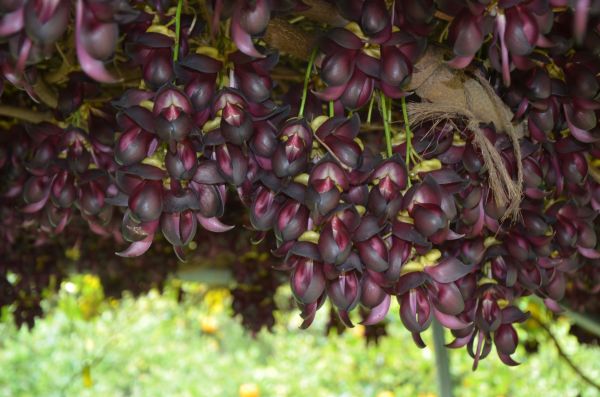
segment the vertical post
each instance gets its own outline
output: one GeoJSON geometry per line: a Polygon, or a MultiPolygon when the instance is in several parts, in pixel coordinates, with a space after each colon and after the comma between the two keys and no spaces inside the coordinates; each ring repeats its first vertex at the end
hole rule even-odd
{"type": "Polygon", "coordinates": [[[444,333],[444,329],[435,318],[432,323],[434,350],[436,365],[436,371],[439,393],[439,397],[453,397],[452,388],[452,383],[449,365],[450,364],[447,350],[445,346],[444,333]]]}

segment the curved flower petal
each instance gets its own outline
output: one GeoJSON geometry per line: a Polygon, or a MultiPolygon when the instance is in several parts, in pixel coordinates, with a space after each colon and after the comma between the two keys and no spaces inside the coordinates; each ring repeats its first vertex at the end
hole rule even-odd
{"type": "Polygon", "coordinates": [[[391,299],[390,295],[386,295],[383,301],[377,306],[372,309],[369,313],[366,319],[361,322],[360,324],[368,326],[368,325],[372,325],[378,323],[384,319],[389,310],[391,299]]]}
{"type": "Polygon", "coordinates": [[[218,218],[214,217],[210,218],[206,218],[199,214],[196,214],[198,221],[206,230],[218,233],[229,231],[235,227],[234,225],[229,226],[221,222],[218,218]]]}
{"type": "Polygon", "coordinates": [[[115,78],[106,70],[103,62],[92,57],[87,51],[83,41],[83,37],[80,33],[82,28],[84,9],[83,0],[77,0],[76,11],[76,24],[75,28],[76,46],[77,54],[81,67],[84,71],[84,72],[97,81],[105,83],[113,83],[119,80],[115,78]]]}
{"type": "Polygon", "coordinates": [[[151,234],[143,240],[131,243],[129,247],[125,250],[120,252],[116,252],[116,255],[123,257],[135,257],[140,256],[146,252],[151,246],[153,240],[154,234],[151,234]]]}

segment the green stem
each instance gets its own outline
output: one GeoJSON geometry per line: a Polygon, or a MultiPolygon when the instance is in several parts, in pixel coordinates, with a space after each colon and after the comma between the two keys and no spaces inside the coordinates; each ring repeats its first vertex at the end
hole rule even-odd
{"type": "Polygon", "coordinates": [[[222,69],[218,74],[218,86],[219,90],[223,88],[225,83],[224,73],[222,69]]]}
{"type": "Polygon", "coordinates": [[[174,51],[173,58],[174,61],[177,61],[179,56],[180,42],[181,20],[181,16],[182,10],[183,0],[178,0],[175,19],[176,30],[175,32],[176,34],[174,51]]]}
{"type": "Polygon", "coordinates": [[[308,85],[314,62],[317,54],[317,47],[315,47],[312,52],[309,61],[306,71],[305,76],[302,96],[301,103],[298,115],[299,118],[303,117],[306,100],[307,97],[308,85]]]}
{"type": "Polygon", "coordinates": [[[334,109],[334,103],[333,101],[329,101],[329,117],[334,117],[335,114],[334,109]]]}
{"type": "MultiPolygon", "coordinates": [[[[600,337],[600,317],[595,316],[578,312],[571,308],[567,305],[563,303],[558,303],[563,311],[561,314],[567,317],[574,323],[580,327],[588,332],[593,334],[598,337],[600,337]]],[[[545,307],[544,301],[539,297],[535,297],[536,302],[543,307],[545,307]]]]}
{"type": "Polygon", "coordinates": [[[380,94],[380,103],[381,113],[384,125],[385,138],[386,142],[387,156],[388,158],[392,157],[392,150],[391,133],[389,123],[389,117],[387,114],[387,108],[385,95],[382,91],[380,94]]]}
{"type": "Polygon", "coordinates": [[[14,118],[26,121],[32,123],[39,123],[45,121],[51,121],[54,119],[52,114],[49,112],[38,112],[33,110],[6,105],[0,105],[0,118],[3,117],[14,118]]]}
{"type": "Polygon", "coordinates": [[[571,309],[564,305],[561,305],[561,307],[564,311],[563,315],[564,314],[572,320],[576,324],[580,327],[593,334],[600,337],[600,322],[596,319],[592,317],[579,313],[571,309]]]}
{"type": "Polygon", "coordinates": [[[375,95],[372,95],[371,98],[369,105],[367,117],[367,123],[371,123],[372,112],[375,98],[375,95]]]}
{"type": "Polygon", "coordinates": [[[561,346],[557,338],[553,333],[547,324],[544,323],[541,319],[536,316],[532,315],[532,319],[538,323],[546,332],[550,338],[553,342],[556,348],[559,355],[572,370],[584,381],[591,386],[592,386],[600,391],[600,384],[595,379],[588,376],[580,369],[577,365],[566,353],[561,346]]]}
{"type": "Polygon", "coordinates": [[[402,110],[405,127],[406,149],[406,156],[405,161],[408,168],[410,168],[410,161],[412,150],[412,133],[410,127],[407,110],[407,107],[405,97],[402,97],[401,100],[402,110]]]}

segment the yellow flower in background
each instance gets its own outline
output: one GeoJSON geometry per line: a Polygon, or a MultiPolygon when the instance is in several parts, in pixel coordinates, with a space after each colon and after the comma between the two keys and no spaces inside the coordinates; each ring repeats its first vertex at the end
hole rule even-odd
{"type": "Polygon", "coordinates": [[[200,319],[200,327],[202,332],[209,334],[213,334],[217,332],[218,330],[218,325],[217,320],[213,317],[204,317],[200,319]]]}
{"type": "Polygon", "coordinates": [[[246,383],[239,386],[239,397],[259,397],[260,395],[259,387],[256,384],[252,383],[246,383]]]}
{"type": "Polygon", "coordinates": [[[350,333],[356,337],[364,337],[365,333],[365,327],[362,325],[359,324],[354,327],[350,329],[350,333]]]}
{"type": "Polygon", "coordinates": [[[87,274],[83,276],[83,283],[85,286],[91,290],[96,291],[100,290],[102,287],[101,282],[98,276],[93,275],[89,274],[87,274]]]}
{"type": "Polygon", "coordinates": [[[394,393],[386,390],[387,391],[382,391],[377,394],[376,397],[395,397],[394,393]]]}
{"type": "Polygon", "coordinates": [[[91,374],[91,370],[90,366],[86,364],[83,368],[82,371],[82,379],[84,386],[84,387],[89,388],[93,386],[93,380],[91,374]]]}
{"type": "Polygon", "coordinates": [[[208,308],[209,312],[214,313],[221,313],[224,309],[224,304],[226,300],[230,295],[229,290],[222,288],[212,289],[207,292],[204,297],[204,301],[208,308]]]}
{"type": "Polygon", "coordinates": [[[81,253],[78,245],[77,244],[72,247],[66,249],[65,252],[65,256],[70,260],[76,262],[81,258],[81,253]]]}

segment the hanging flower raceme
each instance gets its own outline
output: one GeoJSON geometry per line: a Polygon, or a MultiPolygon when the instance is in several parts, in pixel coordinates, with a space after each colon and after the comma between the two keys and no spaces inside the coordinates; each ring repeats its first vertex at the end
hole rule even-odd
{"type": "MultiPolygon", "coordinates": [[[[29,0],[5,2],[0,7],[0,37],[9,37],[11,61],[3,64],[2,73],[12,83],[25,89],[32,98],[38,98],[36,91],[31,85],[29,77],[24,74],[26,66],[38,63],[53,54],[57,41],[62,37],[68,26],[72,2],[64,1],[29,0]]],[[[117,81],[105,68],[104,62],[113,56],[116,48],[120,25],[126,25],[134,21],[140,13],[123,0],[100,1],[94,0],[81,0],[74,3],[75,27],[75,46],[78,60],[83,71],[96,81],[107,83],[117,81]]]]}
{"type": "MultiPolygon", "coordinates": [[[[254,46],[252,42],[252,35],[257,35],[264,32],[270,19],[271,9],[271,2],[264,0],[258,0],[254,3],[241,0],[236,0],[234,5],[233,14],[231,20],[231,36],[236,45],[243,53],[256,58],[264,57],[254,46]]],[[[219,6],[222,0],[217,0],[216,5],[219,6]]],[[[218,12],[214,15],[218,17],[218,12]]]]}
{"type": "Polygon", "coordinates": [[[525,74],[516,74],[516,87],[512,87],[507,94],[507,100],[516,109],[515,118],[527,117],[529,133],[537,142],[546,142],[550,139],[562,139],[561,130],[566,126],[569,130],[572,137],[581,143],[593,143],[598,141],[596,114],[600,106],[595,99],[599,91],[599,83],[595,75],[598,70],[594,63],[585,54],[575,53],[564,67],[564,79],[550,78],[547,72],[540,68],[536,68],[525,74]]]}
{"type": "Polygon", "coordinates": [[[275,221],[281,205],[282,198],[269,189],[261,185],[256,190],[250,208],[250,221],[254,229],[258,231],[270,231],[274,226],[275,221]]]}
{"type": "Polygon", "coordinates": [[[487,35],[492,33],[492,43],[489,47],[489,58],[497,71],[502,73],[504,84],[508,86],[511,84],[511,71],[513,67],[523,70],[529,69],[534,63],[528,58],[536,46],[544,48],[551,47],[552,43],[544,36],[552,26],[553,11],[549,4],[543,4],[536,2],[516,1],[518,2],[501,2],[490,8],[483,2],[475,2],[469,7],[464,6],[454,17],[450,25],[448,36],[449,41],[453,48],[455,57],[449,62],[453,67],[464,68],[469,65],[481,47],[487,35]]]}
{"type": "Polygon", "coordinates": [[[121,230],[125,240],[131,242],[130,246],[125,250],[117,254],[121,256],[130,257],[141,255],[150,248],[155,233],[158,229],[160,217],[163,211],[164,195],[162,180],[165,176],[164,171],[156,167],[144,164],[139,164],[126,167],[122,167],[117,171],[115,181],[118,188],[113,196],[109,197],[108,201],[114,205],[127,207],[122,223],[121,230]]]}
{"type": "Polygon", "coordinates": [[[9,42],[11,61],[3,63],[2,70],[5,78],[18,86],[25,88],[33,97],[37,97],[23,76],[26,65],[34,64],[51,54],[55,43],[63,34],[67,28],[70,10],[70,1],[33,0],[31,1],[16,2],[12,4],[5,4],[7,14],[3,16],[1,20],[0,37],[10,37],[9,42]]]}
{"type": "Polygon", "coordinates": [[[351,311],[359,304],[361,295],[361,276],[358,270],[353,269],[353,270],[344,271],[342,272],[327,283],[327,295],[334,306],[337,308],[339,317],[346,326],[353,327],[352,322],[349,317],[349,312],[351,311]]]}
{"type": "MultiPolygon", "coordinates": [[[[456,339],[447,346],[454,348],[466,346],[469,353],[474,359],[473,369],[477,368],[479,361],[485,358],[490,352],[494,343],[499,357],[506,364],[511,366],[518,365],[510,356],[515,352],[518,341],[518,336],[513,324],[525,321],[529,316],[510,304],[512,298],[506,288],[499,287],[483,279],[477,293],[465,303],[467,308],[461,317],[469,322],[469,326],[462,329],[451,330],[456,339]]],[[[469,289],[475,289],[474,284],[469,289]]]]}
{"type": "Polygon", "coordinates": [[[175,142],[181,142],[191,133],[193,126],[191,116],[192,108],[189,100],[185,94],[173,87],[166,86],[157,92],[154,98],[153,114],[155,118],[155,125],[154,130],[157,136],[162,140],[169,143],[171,148],[175,147],[175,142]]]}
{"type": "Polygon", "coordinates": [[[377,1],[351,2],[338,5],[343,14],[353,22],[342,28],[333,29],[323,42],[321,48],[325,55],[321,63],[321,76],[328,88],[316,94],[323,100],[340,100],[345,107],[355,109],[362,107],[371,97],[374,87],[378,86],[389,98],[399,98],[406,95],[403,89],[410,80],[413,65],[425,49],[426,41],[422,36],[406,30],[399,31],[391,28],[394,20],[402,24],[405,20],[395,19],[398,5],[392,11],[388,10],[385,1],[377,1]]]}
{"type": "Polygon", "coordinates": [[[222,67],[221,61],[204,54],[190,54],[180,59],[176,64],[176,71],[177,79],[184,83],[184,92],[188,97],[194,110],[193,119],[196,125],[202,125],[209,119],[211,110],[210,106],[216,91],[216,84],[217,76],[222,67]]]}
{"type": "Polygon", "coordinates": [[[311,325],[318,309],[324,302],[325,297],[326,277],[324,267],[316,245],[309,242],[303,241],[294,243],[288,252],[284,261],[284,267],[292,270],[290,278],[290,283],[294,297],[302,311],[301,315],[304,321],[301,327],[306,328],[311,325]]]}
{"type": "MultiPolygon", "coordinates": [[[[155,126],[152,113],[148,110],[138,105],[135,105],[124,109],[117,115],[117,121],[119,128],[122,132],[115,146],[115,160],[119,165],[127,166],[139,163],[144,159],[153,155],[158,145],[159,138],[155,133],[155,126]]],[[[148,99],[152,97],[151,93],[140,92],[140,99],[144,98],[148,99]]]]}
{"type": "Polygon", "coordinates": [[[174,151],[168,150],[165,159],[165,166],[170,177],[175,179],[184,180],[192,179],[197,165],[196,151],[193,143],[189,140],[185,140],[181,142],[178,142],[175,146],[174,151]]]}
{"type": "Polygon", "coordinates": [[[348,179],[344,170],[336,163],[326,158],[314,167],[309,176],[306,198],[306,203],[311,210],[313,219],[320,219],[328,214],[337,207],[341,198],[341,192],[348,190],[348,179]]]}
{"type": "Polygon", "coordinates": [[[557,134],[557,130],[561,124],[560,99],[564,92],[565,87],[563,82],[555,78],[551,78],[549,74],[542,68],[535,68],[526,72],[513,73],[512,84],[507,93],[506,97],[508,102],[515,111],[515,118],[519,119],[527,117],[527,125],[532,138],[539,142],[545,142],[557,134]]]}
{"type": "Polygon", "coordinates": [[[431,32],[434,19],[435,5],[433,0],[395,0],[394,17],[394,24],[402,30],[405,30],[413,34],[426,37],[431,32]]]}
{"type": "Polygon", "coordinates": [[[312,149],[312,143],[313,139],[311,127],[302,119],[291,120],[284,124],[279,133],[279,143],[273,155],[272,162],[273,172],[277,177],[282,178],[294,177],[303,171],[307,166],[309,155],[312,149]]]}
{"type": "Polygon", "coordinates": [[[257,50],[252,40],[253,38],[262,36],[265,32],[271,17],[271,12],[285,13],[297,9],[306,8],[301,2],[284,0],[259,0],[255,1],[237,0],[230,2],[226,2],[223,0],[214,0],[212,3],[213,10],[212,25],[213,29],[210,35],[215,35],[221,18],[231,17],[230,32],[230,37],[240,51],[249,56],[256,58],[264,58],[263,54],[257,50]]]}
{"type": "Polygon", "coordinates": [[[327,88],[314,94],[323,101],[335,101],[340,100],[344,106],[355,110],[365,105],[371,97],[374,87],[374,77],[369,75],[368,72],[374,73],[372,66],[378,67],[378,61],[363,51],[363,41],[350,30],[343,28],[335,28],[330,31],[320,46],[325,55],[320,64],[322,80],[327,84],[327,88]]]}
{"type": "Polygon", "coordinates": [[[192,191],[196,193],[196,200],[198,200],[198,207],[192,209],[196,210],[196,216],[200,224],[207,230],[218,233],[228,231],[234,227],[222,223],[218,218],[224,214],[224,210],[227,197],[226,192],[226,180],[220,171],[216,161],[205,159],[199,161],[198,166],[190,184],[192,191]]]}
{"type": "Polygon", "coordinates": [[[463,312],[465,305],[464,300],[460,290],[455,282],[475,269],[474,265],[466,265],[455,258],[442,258],[439,250],[434,249],[403,264],[402,269],[402,274],[395,287],[395,293],[400,304],[400,316],[404,325],[412,332],[413,338],[419,346],[425,346],[419,334],[428,328],[434,315],[446,328],[461,330],[468,327],[469,323],[465,322],[458,317],[463,312]]]}
{"type": "Polygon", "coordinates": [[[234,64],[233,69],[233,77],[237,86],[249,101],[257,103],[261,103],[270,98],[273,86],[273,82],[270,76],[272,70],[279,60],[279,55],[276,53],[271,53],[262,58],[257,59],[242,52],[238,51],[229,56],[229,60],[234,64]]]}
{"type": "Polygon", "coordinates": [[[453,197],[444,190],[435,180],[431,175],[427,175],[421,184],[413,185],[407,192],[403,201],[403,208],[407,211],[409,216],[413,219],[416,230],[434,244],[440,244],[447,240],[453,240],[463,237],[450,229],[450,224],[457,215],[456,206],[453,197]]]}
{"type": "Polygon", "coordinates": [[[344,218],[337,215],[334,215],[322,228],[319,236],[318,245],[319,251],[324,262],[328,264],[339,265],[344,263],[351,253],[352,246],[351,233],[346,223],[344,218]]]}
{"type": "Polygon", "coordinates": [[[303,234],[307,230],[308,226],[309,210],[302,204],[292,199],[288,199],[281,207],[278,213],[274,228],[275,235],[280,242],[289,242],[295,240],[303,234]]]}
{"type": "MultiPolygon", "coordinates": [[[[202,140],[192,118],[194,108],[187,95],[174,86],[165,85],[155,94],[143,92],[134,92],[120,101],[118,105],[133,105],[123,109],[119,124],[132,129],[134,138],[139,140],[141,148],[128,159],[130,165],[121,167],[117,173],[118,192],[111,200],[117,205],[124,205],[126,199],[128,210],[122,227],[142,231],[126,239],[133,244],[119,255],[126,256],[139,256],[148,249],[159,226],[164,236],[173,246],[175,252],[182,261],[185,257],[184,247],[194,239],[198,224],[212,232],[223,232],[232,229],[217,218],[223,215],[226,196],[225,183],[233,178],[242,179],[246,177],[244,170],[239,177],[240,166],[231,167],[232,159],[227,157],[231,152],[203,151],[202,140]],[[164,170],[138,162],[149,156],[153,156],[161,141],[165,144],[164,170]],[[151,98],[153,100],[151,113],[145,107],[151,98]],[[206,157],[198,161],[198,152],[206,157]]],[[[210,72],[216,64],[209,59],[191,57],[185,63],[187,68],[204,66],[210,72]]],[[[192,76],[190,82],[200,78],[197,71],[181,71],[182,76],[192,76]]],[[[123,144],[124,149],[130,148],[123,144]]]]}
{"type": "Polygon", "coordinates": [[[367,207],[374,215],[389,219],[393,219],[399,211],[402,205],[403,198],[402,191],[407,187],[408,179],[408,175],[405,164],[400,156],[397,155],[384,161],[378,166],[370,177],[370,183],[374,186],[370,191],[367,207]]]}
{"type": "Polygon", "coordinates": [[[356,246],[360,258],[365,267],[372,272],[379,273],[386,272],[390,267],[390,254],[387,243],[380,234],[381,228],[376,222],[369,221],[369,218],[365,217],[361,223],[353,237],[354,245],[356,246]]]}
{"type": "Polygon", "coordinates": [[[356,113],[351,118],[335,117],[327,118],[324,116],[315,120],[314,124],[322,123],[315,132],[320,144],[338,161],[341,166],[348,170],[360,170],[363,162],[363,153],[364,149],[361,145],[358,135],[360,127],[360,117],[356,113]]]}
{"type": "Polygon", "coordinates": [[[367,317],[360,323],[363,325],[371,325],[376,324],[382,321],[388,313],[391,302],[391,296],[385,288],[386,281],[384,281],[379,273],[367,270],[363,275],[361,282],[360,304],[369,310],[367,317]]]}
{"type": "Polygon", "coordinates": [[[192,208],[197,207],[196,199],[191,192],[184,191],[177,195],[171,191],[165,195],[165,210],[160,218],[160,224],[161,230],[164,236],[173,246],[175,252],[180,260],[184,260],[185,256],[183,251],[183,247],[190,243],[194,238],[197,230],[197,218],[192,208]]]}
{"type": "Polygon", "coordinates": [[[139,13],[126,2],[121,0],[115,0],[110,2],[95,0],[78,0],[76,6],[76,29],[75,36],[77,55],[83,71],[92,78],[97,81],[105,83],[111,83],[117,80],[105,69],[104,62],[113,56],[119,36],[119,24],[126,24],[132,22],[137,18],[139,13]]]}
{"type": "Polygon", "coordinates": [[[597,75],[600,71],[595,61],[584,54],[578,53],[573,56],[572,62],[567,64],[565,68],[565,77],[571,100],[563,104],[564,117],[566,121],[572,136],[579,141],[588,144],[600,141],[600,128],[597,123],[597,118],[600,108],[600,104],[597,100],[600,89],[600,84],[597,75]]]}
{"type": "Polygon", "coordinates": [[[600,254],[596,248],[597,242],[596,233],[591,222],[596,218],[597,214],[593,211],[586,208],[578,208],[571,204],[563,202],[557,202],[548,209],[546,215],[557,221],[555,228],[556,232],[555,236],[555,240],[559,250],[564,255],[572,254],[576,251],[583,256],[590,259],[595,259],[600,258],[600,254]]]}
{"type": "MultiPolygon", "coordinates": [[[[39,221],[41,229],[50,234],[57,234],[62,232],[70,221],[75,211],[94,229],[99,232],[109,223],[112,217],[112,207],[105,202],[106,194],[109,184],[107,170],[95,169],[93,161],[97,152],[90,144],[90,135],[81,129],[71,126],[64,130],[52,124],[42,122],[41,124],[28,126],[27,131],[31,138],[32,156],[21,164],[28,175],[23,175],[22,186],[10,190],[5,197],[13,197],[21,193],[25,204],[22,208],[23,213],[39,221]]],[[[20,165],[14,162],[15,170],[19,169],[20,165]]]]}
{"type": "Polygon", "coordinates": [[[142,33],[136,37],[135,42],[129,44],[126,49],[132,60],[135,65],[139,65],[142,69],[142,75],[145,83],[152,89],[157,89],[164,85],[173,81],[175,74],[172,49],[173,47],[173,39],[169,36],[154,32],[142,33]]]}

